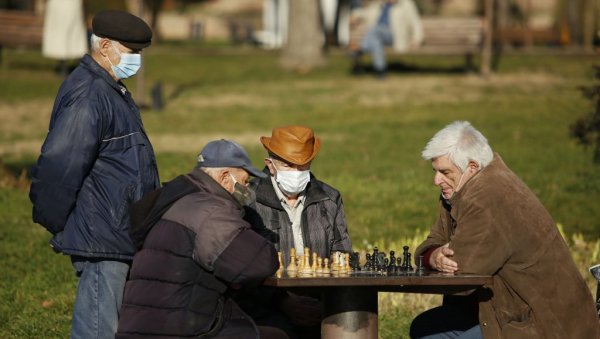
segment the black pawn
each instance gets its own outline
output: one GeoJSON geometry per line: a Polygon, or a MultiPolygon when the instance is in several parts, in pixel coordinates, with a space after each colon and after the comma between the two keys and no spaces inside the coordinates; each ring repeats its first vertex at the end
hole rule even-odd
{"type": "MultiPolygon", "coordinates": [[[[371,262],[370,266],[372,271],[377,271],[377,258],[376,254],[372,254],[374,255],[371,255],[371,262]]],[[[374,253],[376,253],[375,251],[374,253]]],[[[378,253],[377,254],[378,256],[378,253]]]]}
{"type": "Polygon", "coordinates": [[[421,255],[417,257],[416,264],[416,271],[418,272],[422,272],[426,269],[425,268],[423,264],[423,261],[424,257],[425,256],[421,255]]]}
{"type": "Polygon", "coordinates": [[[407,265],[406,270],[409,271],[413,271],[413,268],[411,262],[411,254],[410,251],[407,255],[407,265]]]}
{"type": "Polygon", "coordinates": [[[394,274],[396,272],[397,268],[396,262],[395,251],[390,251],[390,264],[388,268],[388,273],[394,274]]]}
{"type": "Polygon", "coordinates": [[[403,246],[403,258],[402,267],[402,271],[408,271],[409,269],[410,264],[409,261],[409,254],[408,249],[409,251],[409,246],[403,246]]]}

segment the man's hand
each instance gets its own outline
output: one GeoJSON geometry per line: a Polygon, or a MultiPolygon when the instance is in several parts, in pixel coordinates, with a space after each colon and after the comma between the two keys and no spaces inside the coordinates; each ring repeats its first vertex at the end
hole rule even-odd
{"type": "Polygon", "coordinates": [[[298,295],[288,292],[288,295],[281,301],[281,309],[290,319],[293,324],[303,326],[311,326],[319,324],[321,321],[321,304],[319,300],[310,297],[298,295]]]}
{"type": "Polygon", "coordinates": [[[452,249],[449,248],[449,243],[446,244],[436,249],[431,255],[429,261],[430,266],[435,269],[442,272],[447,273],[453,273],[457,271],[458,267],[457,263],[449,258],[453,256],[454,253],[452,249]]]}

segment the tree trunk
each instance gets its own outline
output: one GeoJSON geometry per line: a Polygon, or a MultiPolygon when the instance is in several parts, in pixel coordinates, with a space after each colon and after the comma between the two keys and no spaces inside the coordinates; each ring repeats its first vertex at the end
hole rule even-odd
{"type": "Polygon", "coordinates": [[[593,51],[593,47],[595,24],[594,20],[596,1],[598,0],[585,0],[583,7],[583,44],[585,51],[593,51]]]}
{"type": "Polygon", "coordinates": [[[325,64],[325,60],[322,46],[323,44],[323,36],[321,26],[318,0],[289,0],[288,28],[288,39],[282,53],[281,64],[285,69],[301,72],[307,72],[314,68],[325,64]]]}
{"type": "Polygon", "coordinates": [[[483,77],[488,77],[491,71],[492,45],[493,32],[492,31],[493,27],[492,22],[494,16],[493,9],[493,0],[484,0],[484,32],[483,49],[481,55],[481,60],[480,71],[483,77]]]}

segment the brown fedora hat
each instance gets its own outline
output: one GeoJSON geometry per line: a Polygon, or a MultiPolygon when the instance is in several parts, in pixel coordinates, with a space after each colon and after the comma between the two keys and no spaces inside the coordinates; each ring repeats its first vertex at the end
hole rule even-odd
{"type": "Polygon", "coordinates": [[[269,152],[286,161],[292,164],[300,166],[307,164],[314,158],[320,149],[320,139],[315,137],[312,129],[301,126],[288,126],[273,129],[271,137],[262,136],[260,139],[262,144],[269,152]]]}

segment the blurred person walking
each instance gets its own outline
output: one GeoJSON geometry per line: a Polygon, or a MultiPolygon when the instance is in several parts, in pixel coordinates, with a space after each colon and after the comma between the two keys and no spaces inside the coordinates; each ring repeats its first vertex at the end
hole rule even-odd
{"type": "Polygon", "coordinates": [[[387,63],[385,57],[385,46],[392,46],[396,52],[403,52],[418,47],[422,42],[424,37],[423,28],[417,8],[413,0],[385,0],[381,1],[373,1],[362,10],[358,10],[356,14],[351,21],[351,25],[357,25],[364,22],[369,28],[365,36],[361,41],[359,49],[353,53],[353,72],[357,72],[362,54],[367,52],[371,53],[374,71],[377,77],[381,78],[385,77],[387,69],[387,63]]]}
{"type": "Polygon", "coordinates": [[[33,219],[53,234],[50,243],[54,251],[69,255],[79,281],[73,314],[71,338],[114,338],[124,285],[135,250],[129,235],[129,205],[159,187],[159,178],[153,149],[144,129],[138,108],[121,80],[133,76],[141,66],[140,51],[151,44],[152,32],[146,23],[138,17],[123,11],[102,11],[95,16],[92,23],[91,55],[85,55],[78,66],[63,82],[56,98],[50,121],[49,130],[36,165],[32,170],[32,182],[29,196],[33,204],[33,219]]]}
{"type": "Polygon", "coordinates": [[[59,60],[57,71],[61,76],[66,77],[68,73],[67,60],[80,58],[88,51],[87,38],[87,34],[85,25],[83,4],[81,0],[48,0],[46,4],[46,9],[44,23],[42,46],[42,55],[45,57],[59,60]]]}

